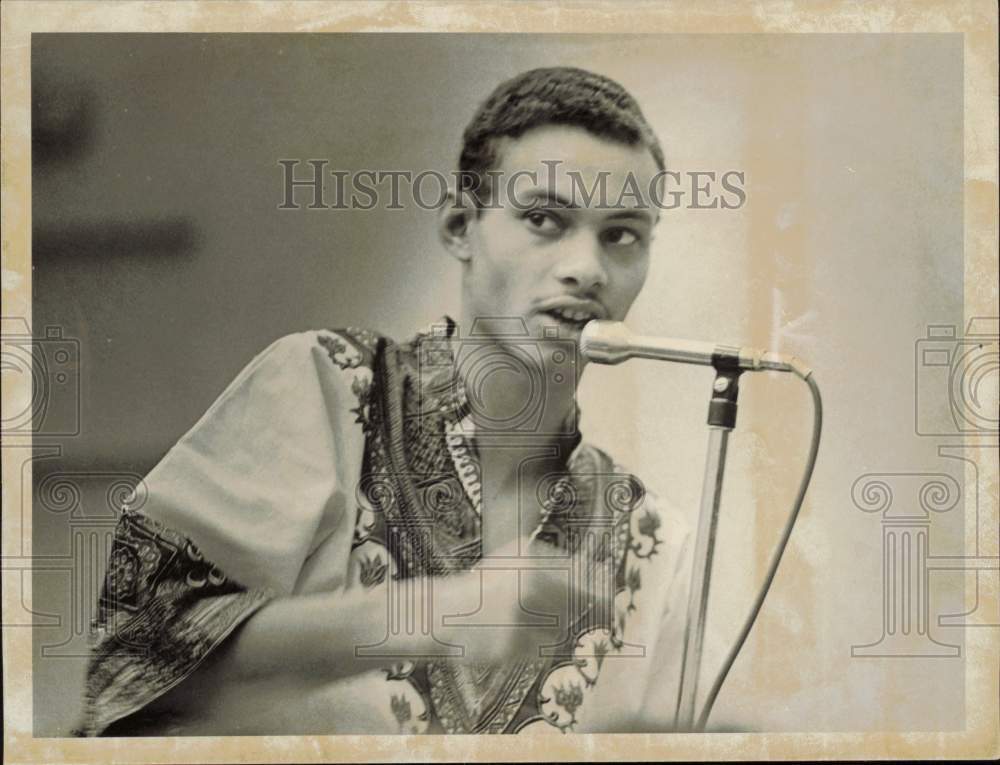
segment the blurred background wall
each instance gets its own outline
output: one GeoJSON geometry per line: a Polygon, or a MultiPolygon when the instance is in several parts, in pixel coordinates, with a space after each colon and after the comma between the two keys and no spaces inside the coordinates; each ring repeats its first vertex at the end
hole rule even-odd
{"type": "MultiPolygon", "coordinates": [[[[34,554],[73,563],[34,576],[35,653],[35,735],[65,735],[78,713],[88,627],[120,487],[144,474],[197,419],[242,367],[274,338],[300,329],[356,325],[402,336],[459,305],[457,268],[436,242],[433,213],[422,210],[278,210],[283,191],[280,159],[329,159],[331,168],[450,172],[457,160],[461,132],[480,100],[501,80],[533,66],[567,64],[593,69],[617,79],[633,92],[660,136],[672,170],[745,171],[747,203],[740,209],[666,211],[656,237],[649,281],[629,320],[643,332],[771,347],[810,360],[825,394],[827,422],[817,475],[773,591],[716,707],[716,724],[742,730],[954,730],[964,719],[962,624],[940,626],[937,616],[960,611],[969,573],[935,571],[930,578],[931,628],[906,658],[852,657],[852,646],[878,642],[884,630],[882,515],[860,511],[851,488],[864,474],[946,474],[962,482],[962,463],[937,454],[942,440],[917,435],[918,417],[937,418],[950,433],[948,386],[922,368],[916,345],[932,325],[953,325],[962,336],[962,38],[946,35],[514,36],[490,35],[143,35],[34,35],[32,44],[34,336],[78,342],[78,388],[78,434],[42,435],[34,462],[34,554]]],[[[725,488],[703,686],[721,662],[756,591],[798,481],[808,437],[809,402],[803,386],[788,378],[745,377],[725,488]]],[[[638,363],[588,371],[581,394],[584,431],[696,522],[707,433],[704,423],[712,371],[638,363]]],[[[959,506],[930,518],[931,554],[962,555],[969,526],[959,506]]],[[[897,499],[922,519],[919,503],[897,487],[897,499]]]]}

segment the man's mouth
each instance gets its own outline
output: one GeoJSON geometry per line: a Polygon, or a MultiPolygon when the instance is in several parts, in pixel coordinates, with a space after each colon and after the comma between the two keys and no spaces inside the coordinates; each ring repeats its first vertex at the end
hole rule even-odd
{"type": "Polygon", "coordinates": [[[547,316],[551,317],[561,326],[576,332],[581,332],[584,326],[593,319],[597,318],[593,312],[570,309],[555,308],[542,312],[547,316]]]}

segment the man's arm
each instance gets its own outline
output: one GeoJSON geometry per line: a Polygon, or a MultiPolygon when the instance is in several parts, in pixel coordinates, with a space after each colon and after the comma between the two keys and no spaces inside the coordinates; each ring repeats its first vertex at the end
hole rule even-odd
{"type": "MultiPolygon", "coordinates": [[[[325,722],[311,719],[316,712],[309,697],[324,686],[388,664],[388,660],[357,657],[356,646],[376,644],[385,637],[386,591],[383,585],[372,589],[342,588],[328,592],[282,597],[270,601],[253,614],[189,676],[142,711],[139,722],[126,720],[118,727],[134,735],[180,735],[280,732],[268,729],[274,708],[280,708],[282,718],[296,720],[304,729],[298,732],[333,733],[315,726],[325,722]]],[[[421,634],[401,634],[407,654],[428,650],[421,634]]]]}
{"type": "Polygon", "coordinates": [[[341,359],[352,351],[346,340],[335,333],[309,332],[281,338],[252,360],[138,487],[116,530],[97,618],[98,635],[88,667],[80,735],[98,735],[118,720],[133,716],[182,683],[264,607],[299,590],[333,589],[346,581],[365,440],[356,413],[368,368],[354,358],[341,359]],[[299,582],[304,564],[321,548],[325,556],[324,582],[304,586],[299,582]]]}
{"type": "MultiPolygon", "coordinates": [[[[183,735],[251,733],[335,733],[315,698],[331,683],[388,666],[394,657],[359,657],[355,648],[364,645],[377,645],[387,637],[387,584],[368,589],[354,588],[279,598],[264,605],[184,681],[143,710],[144,724],[125,724],[130,735],[183,735]],[[275,709],[280,709],[281,722],[275,720],[275,709]]],[[[420,612],[421,597],[412,599],[414,624],[433,624],[433,635],[402,631],[391,643],[401,656],[431,655],[445,644],[461,647],[464,661],[503,663],[539,656],[539,646],[559,643],[567,622],[541,627],[516,626],[463,629],[442,625],[443,615],[478,611],[489,615],[488,622],[507,626],[523,618],[522,606],[538,613],[563,614],[571,596],[565,578],[544,570],[522,575],[520,595],[512,598],[509,587],[494,588],[476,571],[397,583],[393,586],[433,586],[432,615],[420,612]]]]}

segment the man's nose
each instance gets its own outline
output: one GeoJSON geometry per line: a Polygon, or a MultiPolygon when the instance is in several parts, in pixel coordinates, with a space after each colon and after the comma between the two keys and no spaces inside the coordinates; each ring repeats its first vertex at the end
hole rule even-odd
{"type": "Polygon", "coordinates": [[[585,292],[600,289],[607,284],[608,276],[605,268],[603,251],[600,241],[594,235],[581,233],[564,241],[564,249],[555,270],[555,275],[560,282],[585,292]]]}

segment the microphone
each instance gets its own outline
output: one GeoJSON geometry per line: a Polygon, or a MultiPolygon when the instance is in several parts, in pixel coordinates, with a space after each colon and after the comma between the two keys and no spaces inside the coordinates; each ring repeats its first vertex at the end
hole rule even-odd
{"type": "Polygon", "coordinates": [[[705,342],[635,335],[621,322],[592,320],[584,327],[580,339],[580,351],[590,360],[604,364],[617,364],[630,358],[642,358],[750,371],[769,371],[792,372],[804,377],[810,372],[797,357],[752,348],[731,346],[705,342]]]}

